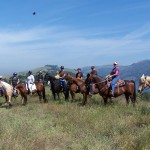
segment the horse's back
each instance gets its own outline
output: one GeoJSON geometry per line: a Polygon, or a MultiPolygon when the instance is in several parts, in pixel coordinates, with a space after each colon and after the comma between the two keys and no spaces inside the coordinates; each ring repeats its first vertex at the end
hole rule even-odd
{"type": "Polygon", "coordinates": [[[43,90],[44,86],[42,82],[36,82],[35,85],[36,85],[36,89],[39,90],[43,90]]]}

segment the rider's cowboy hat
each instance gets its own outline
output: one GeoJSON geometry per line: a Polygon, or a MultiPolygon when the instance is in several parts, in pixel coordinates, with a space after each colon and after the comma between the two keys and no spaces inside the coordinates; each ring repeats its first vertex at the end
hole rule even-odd
{"type": "Polygon", "coordinates": [[[116,65],[119,63],[115,62],[112,64],[116,65]]]}

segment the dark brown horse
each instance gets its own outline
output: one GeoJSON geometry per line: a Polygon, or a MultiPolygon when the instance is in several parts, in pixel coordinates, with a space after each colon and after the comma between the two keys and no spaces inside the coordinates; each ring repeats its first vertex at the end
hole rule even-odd
{"type": "MultiPolygon", "coordinates": [[[[116,86],[114,95],[115,99],[117,97],[124,94],[126,99],[127,104],[129,104],[129,98],[130,98],[133,104],[134,105],[135,105],[136,99],[136,89],[135,82],[131,80],[132,81],[126,80],[124,81],[124,85],[119,86],[118,84],[117,87],[116,86]]],[[[95,75],[90,74],[87,78],[86,80],[90,82],[89,83],[93,82],[94,83],[96,88],[98,89],[99,93],[102,97],[104,101],[104,104],[108,104],[107,103],[109,97],[111,100],[111,95],[109,94],[110,92],[110,88],[108,86],[108,82],[107,84],[106,79],[100,77],[95,75]]],[[[85,104],[86,102],[86,98],[84,103],[85,104]]]]}
{"type": "Polygon", "coordinates": [[[65,79],[69,82],[67,83],[69,86],[70,93],[72,98],[72,102],[75,98],[75,94],[78,93],[84,94],[83,95],[83,99],[87,98],[88,92],[87,91],[87,87],[85,83],[85,80],[79,79],[81,78],[76,78],[69,75],[66,75],[65,79]]]}
{"type": "Polygon", "coordinates": [[[54,98],[55,101],[56,97],[56,93],[58,97],[59,100],[60,98],[59,93],[62,93],[63,91],[65,98],[65,100],[68,100],[69,98],[69,87],[68,89],[67,84],[65,85],[66,87],[64,90],[63,88],[59,80],[60,79],[57,79],[53,76],[50,74],[49,73],[45,79],[47,82],[50,81],[50,83],[52,94],[54,98]]]}
{"type": "MultiPolygon", "coordinates": [[[[44,102],[47,102],[45,94],[45,88],[42,82],[37,82],[35,83],[36,89],[37,90],[33,90],[32,93],[33,94],[37,93],[39,97],[39,101],[42,102],[42,98],[44,102]]],[[[18,91],[19,90],[20,95],[21,93],[22,99],[22,104],[25,105],[27,104],[27,95],[29,94],[27,88],[26,89],[26,84],[25,83],[21,83],[19,84],[15,87],[18,91]]]]}

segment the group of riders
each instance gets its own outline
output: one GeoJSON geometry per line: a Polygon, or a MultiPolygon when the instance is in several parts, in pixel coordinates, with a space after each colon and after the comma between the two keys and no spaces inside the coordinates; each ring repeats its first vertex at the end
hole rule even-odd
{"type": "MultiPolygon", "coordinates": [[[[45,77],[49,74],[47,72],[44,77],[41,70],[40,70],[35,78],[33,74],[32,75],[32,71],[29,71],[27,75],[26,82],[26,83],[29,93],[32,93],[32,85],[35,84],[35,81],[42,82],[44,83],[44,80],[48,77],[45,77]]],[[[110,78],[112,79],[110,85],[111,89],[112,89],[110,94],[111,94],[112,98],[114,96],[115,84],[119,81],[120,77],[120,70],[117,62],[114,62],[113,64],[114,66],[112,70],[109,75],[105,76],[108,78],[110,78]]],[[[65,79],[65,77],[67,74],[64,68],[64,66],[61,66],[60,69],[60,71],[57,71],[55,77],[56,79],[60,79],[59,80],[64,92],[67,87],[67,83],[65,79]]],[[[12,77],[10,77],[10,84],[12,85],[13,89],[13,95],[17,95],[16,94],[15,86],[20,82],[20,80],[16,72],[14,72],[12,77]]],[[[0,76],[0,94],[3,95],[5,94],[5,91],[2,85],[3,78],[4,77],[0,76]]],[[[74,77],[78,78],[83,79],[83,74],[81,68],[78,68],[77,71],[76,76],[74,77]]],[[[98,73],[95,66],[91,66],[91,70],[90,74],[94,75],[98,75],[98,73]]],[[[93,95],[93,93],[94,83],[90,83],[89,91],[89,95],[93,95]]]]}

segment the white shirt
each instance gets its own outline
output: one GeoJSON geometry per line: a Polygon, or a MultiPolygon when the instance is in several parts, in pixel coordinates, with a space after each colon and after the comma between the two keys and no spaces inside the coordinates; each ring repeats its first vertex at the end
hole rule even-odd
{"type": "Polygon", "coordinates": [[[29,84],[33,84],[35,80],[34,76],[33,75],[29,75],[27,78],[27,83],[29,84]]]}

